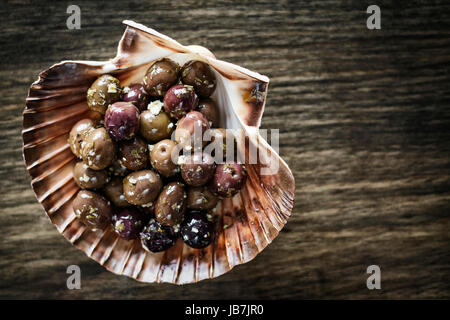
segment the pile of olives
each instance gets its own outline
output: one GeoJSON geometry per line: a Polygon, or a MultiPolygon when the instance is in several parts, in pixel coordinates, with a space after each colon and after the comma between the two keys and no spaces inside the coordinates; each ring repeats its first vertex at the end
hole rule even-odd
{"type": "Polygon", "coordinates": [[[214,209],[220,198],[232,197],[242,188],[246,180],[246,171],[244,166],[234,161],[217,164],[212,156],[204,152],[205,144],[202,140],[198,146],[191,136],[198,127],[201,133],[213,127],[218,137],[223,138],[226,130],[219,128],[219,112],[216,104],[210,97],[216,87],[216,77],[209,65],[201,61],[190,61],[181,67],[175,61],[165,58],[152,62],[141,83],[136,83],[122,88],[119,80],[111,75],[103,75],[96,79],[87,92],[87,102],[90,109],[101,114],[103,119],[99,121],[84,119],[77,122],[70,131],[69,140],[70,148],[79,161],[73,168],[74,181],[81,188],[73,202],[73,208],[76,215],[84,224],[93,229],[104,229],[111,226],[120,237],[129,240],[140,239],[143,247],[153,253],[169,249],[180,238],[188,245],[194,248],[204,248],[213,241],[213,224],[210,213],[214,209]],[[193,150],[186,156],[180,156],[175,163],[171,155],[178,146],[182,150],[193,150]]]}

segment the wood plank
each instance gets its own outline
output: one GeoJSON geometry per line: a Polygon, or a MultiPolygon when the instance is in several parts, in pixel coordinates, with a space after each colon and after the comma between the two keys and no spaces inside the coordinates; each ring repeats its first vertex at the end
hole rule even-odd
{"type": "Polygon", "coordinates": [[[88,1],[76,1],[82,11],[82,30],[68,30],[65,25],[67,3],[18,0],[1,6],[0,95],[0,209],[0,298],[124,298],[163,299],[204,298],[256,299],[339,298],[450,298],[450,255],[450,104],[450,4],[446,1],[415,1],[394,5],[389,1],[376,1],[382,11],[382,29],[371,31],[365,27],[367,3],[359,1],[210,1],[173,1],[169,2],[109,1],[101,4],[88,1]],[[110,273],[70,245],[49,222],[30,187],[21,152],[21,115],[29,84],[36,79],[38,72],[63,59],[103,60],[113,57],[124,27],[120,22],[124,19],[132,19],[154,28],[186,44],[199,44],[208,47],[220,58],[269,75],[271,82],[262,128],[280,128],[280,153],[291,167],[296,179],[296,199],[292,217],[277,239],[255,259],[216,279],[180,287],[164,284],[144,284],[110,273]],[[77,263],[82,269],[82,290],[66,290],[66,266],[77,263]],[[367,290],[366,285],[366,267],[372,264],[380,265],[382,272],[382,290],[367,290]]]}

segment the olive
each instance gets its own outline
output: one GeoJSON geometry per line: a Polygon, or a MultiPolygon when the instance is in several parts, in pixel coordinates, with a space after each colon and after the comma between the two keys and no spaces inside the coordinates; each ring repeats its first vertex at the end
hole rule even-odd
{"type": "Polygon", "coordinates": [[[198,107],[198,111],[200,111],[207,120],[211,128],[217,128],[219,125],[219,110],[216,104],[213,100],[209,99],[204,99],[199,102],[198,107]]]}
{"type": "Polygon", "coordinates": [[[229,152],[233,151],[233,156],[237,154],[237,146],[235,138],[232,132],[223,128],[215,128],[210,130],[210,137],[211,143],[204,149],[213,154],[216,159],[221,162],[226,155],[227,151],[227,143],[229,146],[229,152]],[[223,157],[219,157],[218,151],[221,151],[223,157]]]}
{"type": "Polygon", "coordinates": [[[142,84],[131,84],[133,85],[128,86],[123,89],[123,92],[122,101],[127,102],[129,102],[136,106],[140,112],[141,112],[147,109],[147,105],[149,104],[150,100],[150,96],[146,93],[142,84]]]}
{"type": "Polygon", "coordinates": [[[186,214],[186,216],[184,220],[180,227],[180,233],[183,240],[186,244],[193,248],[199,249],[207,247],[211,243],[212,239],[213,230],[212,225],[208,220],[206,216],[203,212],[197,211],[191,211],[186,214]]]}
{"type": "Polygon", "coordinates": [[[114,157],[115,148],[114,144],[112,140],[108,134],[105,128],[99,128],[93,130],[89,132],[86,138],[82,148],[82,158],[85,163],[92,169],[96,170],[100,170],[104,169],[110,165],[114,157]]]}
{"type": "Polygon", "coordinates": [[[208,97],[214,92],[216,85],[216,78],[214,74],[209,65],[203,62],[197,60],[193,60],[188,62],[182,67],[181,74],[181,79],[183,83],[193,86],[198,95],[202,97],[208,97]]]}
{"type": "Polygon", "coordinates": [[[153,218],[154,218],[155,206],[153,202],[150,202],[150,203],[143,205],[139,206],[138,208],[148,219],[153,218]]]}
{"type": "Polygon", "coordinates": [[[130,140],[121,141],[119,144],[118,161],[125,167],[130,170],[134,171],[143,169],[147,167],[148,161],[148,146],[146,142],[142,139],[138,137],[135,137],[130,140]]]}
{"type": "Polygon", "coordinates": [[[150,159],[152,167],[162,175],[165,177],[169,177],[174,175],[179,171],[177,164],[178,155],[175,154],[176,143],[174,141],[167,139],[161,141],[154,145],[150,153],[150,159]]]}
{"type": "Polygon", "coordinates": [[[109,201],[102,196],[94,192],[85,190],[80,190],[75,198],[72,203],[75,214],[85,225],[93,229],[103,229],[110,223],[112,214],[113,214],[113,209],[109,201]]]}
{"type": "Polygon", "coordinates": [[[210,129],[209,123],[203,115],[203,114],[197,111],[191,111],[184,117],[178,121],[174,136],[175,141],[183,146],[183,148],[190,150],[193,148],[196,150],[199,149],[207,143],[203,140],[203,136],[206,130],[210,129]]]}
{"type": "MultiPolygon", "coordinates": [[[[171,121],[169,116],[166,112],[162,112],[160,108],[155,108],[158,110],[154,110],[151,106],[150,109],[145,111],[141,113],[140,118],[140,133],[147,141],[152,142],[156,142],[170,137],[174,129],[174,125],[171,121]]],[[[158,102],[154,101],[151,105],[159,102],[162,106],[162,103],[158,101],[158,102]]]]}
{"type": "Polygon", "coordinates": [[[180,67],[177,63],[167,58],[163,58],[154,62],[153,62],[147,70],[145,75],[143,79],[144,90],[150,95],[154,97],[163,97],[169,88],[175,84],[178,80],[178,76],[180,67]]]}
{"type": "Polygon", "coordinates": [[[218,164],[210,184],[210,188],[212,192],[219,196],[224,198],[228,198],[233,196],[238,193],[245,183],[247,176],[245,166],[233,161],[223,164],[218,164]]]}
{"type": "Polygon", "coordinates": [[[87,102],[90,109],[98,112],[102,114],[105,114],[107,107],[111,104],[115,102],[120,100],[121,90],[120,85],[120,81],[114,77],[106,74],[107,75],[103,75],[96,79],[87,92],[87,102]]]}
{"type": "Polygon", "coordinates": [[[108,172],[111,176],[116,177],[123,177],[127,175],[128,173],[128,169],[120,163],[120,161],[116,158],[118,157],[114,157],[111,164],[107,169],[108,172]]]}
{"type": "Polygon", "coordinates": [[[155,200],[160,192],[162,188],[162,180],[158,174],[151,170],[143,170],[134,172],[125,177],[123,181],[123,189],[126,200],[130,203],[136,205],[145,205],[155,200]]]}
{"type": "Polygon", "coordinates": [[[147,222],[144,215],[139,211],[135,208],[131,207],[122,209],[112,216],[112,220],[115,232],[121,237],[127,240],[132,240],[138,238],[141,231],[144,227],[147,222]]]}
{"type": "Polygon", "coordinates": [[[128,140],[135,136],[138,132],[139,128],[139,113],[137,108],[132,104],[128,102],[117,102],[109,106],[105,114],[104,121],[105,127],[110,135],[117,141],[124,140],[128,140]]]}
{"type": "Polygon", "coordinates": [[[173,226],[182,222],[187,203],[187,195],[185,190],[183,186],[180,182],[171,182],[165,186],[160,194],[157,199],[155,205],[155,212],[156,220],[163,225],[173,226]]]}
{"type": "Polygon", "coordinates": [[[183,180],[188,184],[194,186],[201,186],[207,183],[211,179],[214,174],[215,170],[215,165],[214,160],[209,154],[202,152],[195,152],[194,154],[186,157],[180,167],[183,180]]]}
{"type": "Polygon", "coordinates": [[[86,164],[80,161],[81,162],[76,163],[73,169],[73,176],[76,183],[81,189],[94,189],[103,187],[109,180],[109,177],[106,170],[93,170],[89,168],[86,164]]]}
{"type": "Polygon", "coordinates": [[[143,230],[140,234],[141,241],[143,248],[149,251],[154,252],[159,252],[167,250],[171,247],[176,243],[177,237],[172,227],[162,225],[154,219],[151,219],[147,226],[143,230]]]}
{"type": "Polygon", "coordinates": [[[69,145],[73,154],[77,157],[81,159],[81,154],[82,146],[84,142],[86,136],[94,127],[94,122],[90,119],[82,119],[75,124],[72,128],[69,135],[69,145]]]}
{"type": "Polygon", "coordinates": [[[200,187],[189,187],[187,191],[187,207],[191,209],[200,210],[211,210],[216,206],[218,202],[218,198],[209,190],[208,186],[204,186],[200,187]]]}
{"type": "Polygon", "coordinates": [[[164,108],[167,113],[172,117],[177,119],[181,118],[189,112],[195,109],[198,105],[198,98],[192,86],[180,84],[178,84],[171,87],[167,92],[164,97],[164,108]]]}
{"type": "Polygon", "coordinates": [[[108,199],[117,207],[127,207],[131,205],[126,201],[123,190],[123,179],[119,177],[115,177],[117,178],[113,178],[110,182],[106,184],[103,190],[108,199]]]}

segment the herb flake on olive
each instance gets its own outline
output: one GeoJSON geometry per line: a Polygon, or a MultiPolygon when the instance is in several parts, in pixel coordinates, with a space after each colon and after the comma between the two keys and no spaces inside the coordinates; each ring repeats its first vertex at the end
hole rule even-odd
{"type": "Polygon", "coordinates": [[[161,178],[158,174],[151,170],[144,170],[131,173],[123,179],[123,188],[125,197],[128,202],[135,205],[144,205],[149,203],[155,200],[159,194],[163,186],[161,178]]]}
{"type": "Polygon", "coordinates": [[[181,73],[181,79],[184,84],[190,85],[194,87],[197,94],[202,97],[208,97],[214,92],[216,85],[216,78],[213,72],[210,68],[209,65],[201,61],[195,60],[187,62],[182,68],[181,73]]]}
{"type": "Polygon", "coordinates": [[[77,217],[83,223],[87,226],[93,229],[103,229],[110,223],[113,212],[111,204],[102,196],[97,193],[90,191],[84,190],[80,190],[72,203],[73,209],[77,217]]]}
{"type": "Polygon", "coordinates": [[[212,239],[212,223],[209,222],[204,212],[196,211],[191,211],[186,214],[186,216],[184,220],[180,227],[180,233],[183,240],[186,244],[193,248],[200,249],[207,247],[211,243],[212,239]]]}
{"type": "Polygon", "coordinates": [[[176,242],[177,238],[176,234],[172,227],[162,225],[154,219],[151,219],[149,223],[143,230],[140,234],[141,241],[143,248],[149,251],[154,253],[164,251],[168,249],[173,246],[176,242]]]}
{"type": "Polygon", "coordinates": [[[162,97],[166,94],[167,90],[177,82],[180,68],[178,64],[172,60],[167,58],[163,58],[153,62],[148,69],[143,79],[144,90],[150,95],[154,97],[162,97]]]}
{"type": "Polygon", "coordinates": [[[106,111],[104,119],[104,123],[105,127],[110,135],[117,141],[124,140],[128,140],[135,136],[138,132],[139,128],[139,112],[137,108],[132,104],[128,102],[116,102],[108,107],[106,111]]]}
{"type": "Polygon", "coordinates": [[[228,198],[232,197],[240,191],[246,182],[247,174],[245,166],[233,161],[228,163],[222,164],[217,165],[216,169],[210,184],[211,191],[217,195],[223,198],[228,198]]]}
{"type": "Polygon", "coordinates": [[[96,170],[100,170],[104,169],[109,166],[112,162],[114,157],[115,149],[114,143],[104,128],[99,128],[93,130],[89,132],[84,142],[82,149],[82,157],[83,161],[87,164],[89,168],[96,170]]]}
{"type": "Polygon", "coordinates": [[[120,85],[120,81],[116,78],[107,74],[103,75],[96,79],[87,92],[87,102],[90,109],[104,115],[108,106],[116,101],[120,100],[121,90],[120,85]]]}
{"type": "Polygon", "coordinates": [[[155,205],[155,214],[157,221],[163,225],[173,226],[182,222],[187,203],[187,195],[183,185],[179,182],[171,182],[165,186],[160,194],[157,199],[155,205]]]}

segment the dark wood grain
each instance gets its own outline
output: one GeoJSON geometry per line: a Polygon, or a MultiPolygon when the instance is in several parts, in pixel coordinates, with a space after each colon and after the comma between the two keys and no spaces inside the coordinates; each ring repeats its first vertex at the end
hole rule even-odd
{"type": "Polygon", "coordinates": [[[450,298],[450,4],[446,1],[408,1],[392,6],[393,1],[376,1],[382,12],[382,30],[366,29],[367,1],[170,1],[110,1],[106,2],[76,1],[82,11],[82,30],[69,30],[65,27],[67,2],[23,1],[4,2],[0,7],[0,76],[2,80],[0,91],[0,231],[0,298],[108,299],[113,298],[136,299],[230,298],[247,299],[348,298],[450,298]],[[296,199],[292,217],[277,239],[255,259],[216,279],[179,287],[173,285],[145,284],[109,273],[70,245],[49,222],[31,190],[21,154],[21,116],[28,87],[40,71],[64,59],[102,60],[113,57],[124,27],[120,22],[124,19],[131,19],[156,29],[186,44],[200,44],[209,48],[220,58],[266,74],[271,78],[267,104],[262,124],[263,128],[279,128],[281,133],[280,152],[292,169],[296,179],[296,199]],[[66,267],[71,264],[80,265],[82,272],[82,290],[67,290],[66,285],[66,267]],[[372,264],[380,265],[382,273],[382,289],[370,291],[366,287],[366,267],[372,264]]]}

